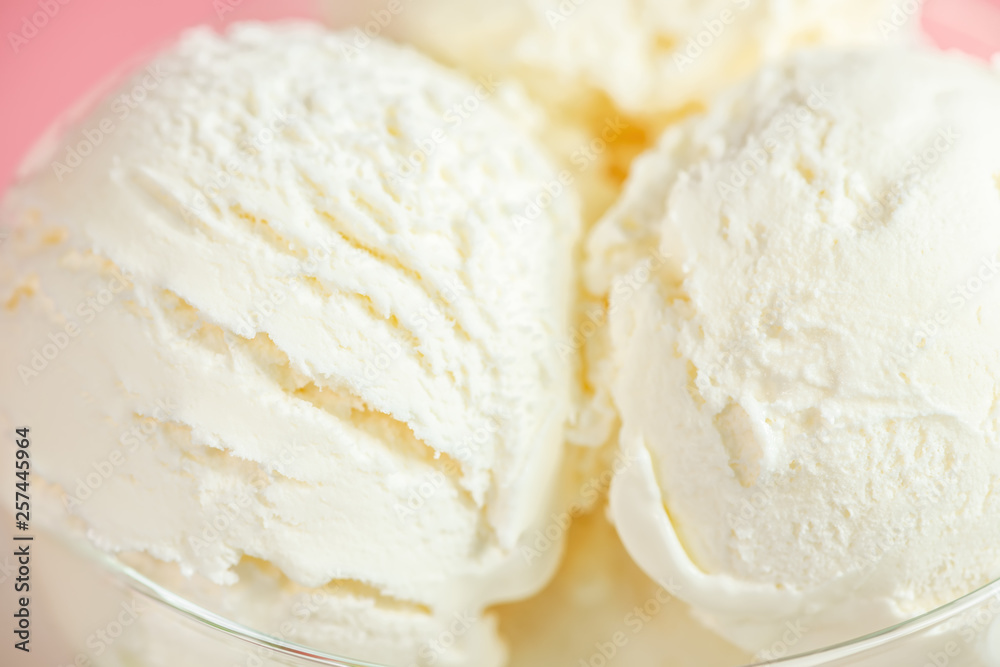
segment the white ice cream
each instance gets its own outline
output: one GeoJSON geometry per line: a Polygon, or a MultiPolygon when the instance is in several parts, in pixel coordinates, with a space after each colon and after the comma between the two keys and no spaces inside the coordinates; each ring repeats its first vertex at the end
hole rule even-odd
{"type": "Polygon", "coordinates": [[[629,2],[618,0],[411,0],[394,16],[389,5],[375,0],[358,5],[373,9],[356,12],[360,25],[351,36],[363,44],[365,33],[383,29],[413,43],[441,60],[476,75],[515,81],[524,86],[548,113],[543,139],[562,156],[576,175],[588,221],[600,216],[615,199],[634,157],[653,142],[663,128],[693,111],[726,86],[753,72],[760,64],[804,45],[872,43],[912,34],[918,25],[919,2],[907,14],[891,0],[641,0],[629,2]]]}
{"type": "Polygon", "coordinates": [[[857,636],[951,600],[1000,575],[1000,231],[1000,72],[965,56],[890,49],[866,52],[814,52],[764,69],[748,83],[723,96],[708,113],[665,133],[657,148],[639,160],[623,197],[589,240],[588,281],[593,292],[610,296],[612,350],[608,359],[614,398],[622,418],[621,446],[638,461],[616,477],[611,492],[612,517],[631,555],[656,580],[678,582],[679,593],[712,626],[750,650],[768,650],[799,620],[809,629],[786,652],[857,636]]]}
{"type": "MultiPolygon", "coordinates": [[[[636,156],[653,145],[664,129],[701,110],[719,91],[753,73],[761,64],[806,46],[874,44],[911,39],[919,28],[920,2],[891,0],[577,0],[412,0],[403,3],[359,2],[353,17],[360,25],[351,31],[352,40],[363,44],[367,33],[389,32],[411,42],[442,61],[475,75],[511,81],[523,86],[546,113],[541,137],[563,161],[583,202],[585,225],[597,221],[617,199],[636,156]]],[[[571,442],[591,448],[612,443],[617,424],[604,381],[603,356],[592,352],[605,344],[604,303],[582,299],[573,328],[565,334],[566,344],[577,350],[585,340],[579,414],[572,419],[571,442]]],[[[328,2],[332,12],[342,19],[342,3],[328,2]]]]}
{"type": "Polygon", "coordinates": [[[636,117],[672,111],[696,101],[705,101],[722,87],[754,71],[760,63],[807,44],[853,44],[887,39],[916,30],[919,3],[912,3],[911,12],[889,0],[710,0],[692,3],[688,0],[514,0],[502,3],[484,0],[418,0],[399,13],[404,33],[422,47],[449,62],[483,72],[516,77],[552,99],[585,90],[608,99],[617,110],[636,117]]]}
{"type": "MultiPolygon", "coordinates": [[[[377,626],[404,623],[409,615],[420,632],[398,631],[406,640],[380,647],[376,658],[395,663],[414,658],[414,644],[459,613],[479,614],[484,605],[533,593],[550,575],[561,552],[557,547],[531,563],[517,553],[518,538],[550,513],[557,485],[571,369],[551,341],[568,327],[577,206],[570,194],[526,218],[525,212],[555,172],[536,145],[487,99],[494,92],[451,73],[413,51],[379,42],[351,52],[346,39],[311,26],[243,25],[223,37],[197,29],[90,113],[6,200],[6,215],[20,226],[0,252],[1,409],[7,420],[35,428],[37,474],[66,493],[66,504],[96,542],[109,550],[143,552],[225,585],[237,582],[236,567],[246,556],[268,562],[301,587],[339,582],[369,609],[371,642],[379,643],[377,626]],[[448,110],[475,102],[475,111],[458,118],[448,110]]],[[[497,664],[490,642],[477,642],[447,664],[497,664]]]]}

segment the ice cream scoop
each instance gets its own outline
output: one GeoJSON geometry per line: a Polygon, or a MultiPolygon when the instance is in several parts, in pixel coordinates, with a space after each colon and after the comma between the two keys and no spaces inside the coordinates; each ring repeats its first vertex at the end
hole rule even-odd
{"type": "MultiPolygon", "coordinates": [[[[807,46],[878,44],[910,40],[918,32],[920,3],[857,0],[713,0],[695,3],[678,0],[513,0],[506,2],[455,0],[421,0],[417,3],[359,3],[352,39],[363,44],[369,34],[390,33],[415,44],[442,61],[477,76],[486,76],[523,86],[543,111],[538,135],[562,161],[582,199],[585,226],[592,226],[615,202],[638,154],[651,147],[664,129],[705,108],[718,92],[750,75],[763,64],[807,46]]],[[[565,333],[565,347],[583,351],[580,409],[573,417],[569,438],[586,461],[595,456],[606,461],[614,457],[606,453],[618,426],[607,390],[603,352],[606,336],[604,303],[582,299],[572,328],[565,333]]],[[[332,14],[343,13],[339,3],[330,3],[332,14]]],[[[594,472],[584,463],[584,477],[594,472]]]]}
{"type": "Polygon", "coordinates": [[[708,112],[666,132],[656,148],[638,160],[623,197],[590,237],[587,277],[591,290],[609,297],[612,345],[608,355],[614,400],[622,419],[620,445],[636,462],[616,475],[611,492],[612,519],[633,558],[658,581],[672,580],[705,622],[749,650],[760,652],[783,640],[786,653],[866,634],[951,600],[997,577],[1000,555],[1000,281],[1000,72],[966,56],[887,47],[880,50],[810,52],[764,68],[747,83],[720,97],[708,112]],[[809,628],[788,641],[789,626],[809,628]]]}
{"type": "MultiPolygon", "coordinates": [[[[203,28],[193,31],[83,117],[47,156],[39,156],[5,202],[6,215],[19,225],[3,248],[0,321],[3,410],[8,421],[30,422],[37,437],[37,471],[96,543],[111,551],[141,552],[223,585],[237,583],[237,566],[263,561],[301,587],[336,585],[367,611],[341,615],[343,623],[360,624],[346,650],[401,665],[459,614],[477,616],[489,604],[530,594],[547,581],[560,554],[558,545],[534,560],[517,551],[519,538],[548,515],[555,501],[569,396],[569,362],[557,353],[551,338],[568,326],[578,209],[572,193],[533,208],[556,172],[542,151],[504,112],[500,93],[452,73],[414,51],[377,40],[362,49],[316,26],[244,24],[221,36],[203,28]]],[[[498,664],[493,641],[453,647],[449,664],[498,664]]]]}
{"type": "Polygon", "coordinates": [[[588,90],[607,98],[616,109],[631,116],[644,116],[671,111],[695,101],[705,101],[721,88],[751,73],[761,63],[807,44],[846,44],[881,40],[916,32],[919,3],[906,10],[887,1],[799,0],[788,2],[741,0],[619,2],[615,0],[518,0],[502,3],[422,0],[418,11],[398,13],[405,33],[428,50],[452,62],[483,71],[518,76],[533,86],[558,86],[549,93],[564,93],[567,89],[588,90]]]}
{"type": "Polygon", "coordinates": [[[889,0],[816,0],[784,2],[769,0],[652,1],[624,2],[617,0],[515,0],[501,3],[478,0],[422,0],[389,17],[383,2],[367,13],[358,11],[361,25],[354,33],[360,42],[372,28],[401,36],[443,61],[479,76],[486,75],[521,83],[547,113],[542,136],[577,174],[588,223],[601,215],[614,200],[636,154],[649,147],[665,126],[700,108],[720,90],[750,74],[763,63],[807,45],[877,43],[914,34],[919,23],[917,2],[905,12],[889,0]]]}

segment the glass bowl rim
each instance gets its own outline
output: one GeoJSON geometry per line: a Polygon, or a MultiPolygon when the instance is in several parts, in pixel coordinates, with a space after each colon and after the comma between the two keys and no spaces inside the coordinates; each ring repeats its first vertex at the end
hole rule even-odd
{"type": "Polygon", "coordinates": [[[990,598],[1000,599],[1000,577],[947,603],[882,629],[858,637],[778,659],[753,663],[741,667],[758,667],[762,665],[772,665],[784,667],[821,667],[834,661],[849,657],[857,656],[874,649],[897,642],[905,638],[958,617],[967,611],[977,608],[990,598]]]}
{"type": "MultiPolygon", "coordinates": [[[[213,630],[233,639],[283,656],[330,667],[393,667],[341,656],[276,637],[215,613],[175,592],[126,564],[114,555],[100,550],[83,536],[73,536],[64,531],[54,531],[54,537],[80,555],[98,564],[119,583],[157,604],[179,614],[203,629],[213,630]]],[[[871,650],[890,644],[957,617],[963,613],[979,606],[991,597],[1000,600],[1000,579],[996,579],[950,602],[898,623],[862,636],[819,648],[771,660],[752,662],[741,667],[758,667],[764,665],[784,667],[820,667],[832,661],[859,655],[871,650]]]]}
{"type": "Polygon", "coordinates": [[[178,614],[200,628],[215,631],[253,647],[261,648],[276,654],[319,665],[331,667],[391,667],[356,659],[333,655],[325,651],[276,637],[214,612],[176,592],[123,562],[113,554],[103,551],[83,536],[69,534],[66,530],[45,531],[74,553],[98,565],[118,584],[158,605],[178,614]]]}

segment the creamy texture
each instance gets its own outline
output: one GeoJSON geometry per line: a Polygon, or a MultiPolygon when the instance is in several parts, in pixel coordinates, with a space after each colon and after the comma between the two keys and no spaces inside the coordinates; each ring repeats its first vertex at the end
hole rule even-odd
{"type": "MultiPolygon", "coordinates": [[[[355,582],[339,581],[317,588],[304,588],[289,581],[271,566],[246,560],[235,568],[239,581],[231,586],[221,587],[198,577],[183,577],[175,566],[140,558],[127,558],[128,563],[145,575],[222,617],[297,644],[336,655],[362,655],[379,665],[407,667],[477,665],[496,667],[508,664],[508,649],[498,632],[496,614],[483,614],[477,609],[455,610],[448,617],[414,613],[404,605],[388,605],[374,601],[369,591],[355,582]]],[[[180,648],[171,644],[178,639],[176,630],[164,637],[167,625],[158,617],[141,624],[142,633],[133,633],[131,647],[125,647],[119,657],[123,665],[129,665],[128,652],[138,650],[158,655],[165,665],[195,663],[207,666],[232,663],[232,652],[211,659],[221,648],[208,641],[191,646],[192,637],[182,637],[187,642],[180,648]]]]}
{"type": "MultiPolygon", "coordinates": [[[[507,667],[546,667],[585,664],[612,651],[614,662],[632,667],[731,667],[750,663],[750,657],[723,642],[689,616],[688,607],[669,590],[653,582],[632,562],[605,516],[603,497],[598,510],[563,526],[567,534],[567,553],[556,576],[544,590],[531,598],[500,607],[481,618],[457,613],[444,628],[424,627],[403,611],[378,609],[347,582],[336,582],[319,589],[301,589],[259,563],[245,562],[238,565],[239,583],[224,589],[203,580],[182,578],[173,565],[152,563],[148,558],[127,558],[128,562],[146,575],[222,616],[314,648],[357,646],[361,640],[372,644],[379,664],[409,666],[422,658],[433,664],[455,664],[454,653],[437,658],[435,647],[459,643],[461,652],[495,643],[497,626],[508,647],[507,667]],[[406,649],[414,657],[407,662],[392,660],[406,649]]],[[[142,636],[130,636],[130,650],[156,646],[156,655],[171,657],[164,665],[186,663],[196,654],[207,667],[211,648],[207,643],[192,653],[189,638],[179,650],[165,641],[161,618],[144,626],[142,636]]],[[[233,662],[219,658],[218,665],[233,662]]],[[[501,655],[502,645],[493,649],[501,655]]]]}
{"type": "Polygon", "coordinates": [[[625,551],[605,515],[604,499],[595,512],[577,519],[570,528],[566,556],[556,577],[538,596],[498,608],[501,632],[510,644],[510,667],[586,666],[606,663],[638,667],[732,667],[751,663],[751,657],[722,641],[690,616],[689,609],[676,595],[677,586],[661,586],[649,579],[636,565],[625,551]]]}
{"type": "MultiPolygon", "coordinates": [[[[410,0],[395,14],[390,3],[373,0],[356,4],[354,40],[364,43],[365,31],[383,30],[412,42],[439,59],[477,76],[515,82],[523,87],[547,114],[539,136],[563,162],[584,204],[584,223],[596,222],[616,200],[636,156],[651,146],[664,129],[703,109],[717,92],[749,75],[763,63],[810,44],[847,45],[911,39],[919,28],[919,4],[907,13],[896,0],[636,0],[511,0],[499,3],[482,0],[410,0]]],[[[605,304],[583,295],[573,327],[565,335],[565,347],[582,353],[579,408],[571,421],[570,440],[584,449],[573,450],[584,476],[592,475],[606,454],[587,450],[613,444],[618,425],[605,381],[607,336],[605,304]]],[[[342,20],[340,3],[330,3],[331,13],[342,20]]]]}
{"type": "Polygon", "coordinates": [[[795,651],[856,636],[937,606],[992,580],[1000,571],[1000,271],[1000,73],[967,57],[893,48],[880,51],[812,52],[764,69],[746,84],[721,97],[708,113],[665,133],[657,148],[639,159],[623,197],[589,239],[588,285],[610,299],[612,342],[606,369],[622,419],[621,446],[635,462],[616,476],[611,491],[612,518],[631,555],[654,579],[678,581],[680,593],[711,626],[751,651],[765,649],[784,635],[786,622],[804,620],[809,632],[795,640],[795,651]]]}
{"type": "MultiPolygon", "coordinates": [[[[222,584],[234,584],[245,556],[268,562],[300,587],[344,582],[371,611],[366,625],[414,623],[413,635],[432,634],[456,612],[477,614],[488,604],[531,594],[550,576],[561,550],[528,563],[517,551],[518,538],[552,511],[569,399],[569,362],[555,352],[554,336],[568,327],[578,207],[569,193],[527,220],[525,211],[555,172],[538,147],[470,83],[410,50],[377,42],[352,53],[345,38],[307,25],[266,26],[236,26],[225,38],[197,29],[89,114],[62,143],[84,156],[81,166],[62,148],[10,193],[5,214],[21,226],[2,248],[0,319],[3,413],[37,428],[37,473],[66,493],[66,504],[96,542],[108,550],[142,552],[222,584]],[[446,112],[473,97],[482,104],[458,123],[446,112]]],[[[395,663],[412,657],[409,642],[380,646],[377,658],[395,663]]],[[[496,664],[490,642],[479,642],[484,651],[468,664],[496,664]]]]}
{"type": "MultiPolygon", "coordinates": [[[[553,32],[544,21],[545,2],[522,0],[495,3],[478,0],[417,0],[407,3],[383,30],[472,75],[524,88],[544,112],[534,128],[539,137],[562,161],[583,201],[585,221],[593,222],[614,202],[632,159],[650,143],[646,127],[626,115],[598,85],[592,85],[581,72],[595,66],[599,51],[616,47],[615,40],[632,40],[639,25],[616,25],[614,35],[603,41],[609,27],[600,25],[606,14],[619,14],[614,2],[588,2],[587,15],[593,17],[570,31],[553,32]]],[[[353,30],[355,41],[363,44],[368,23],[385,5],[378,0],[366,0],[355,4],[353,19],[362,26],[353,30]]],[[[340,3],[327,3],[335,19],[342,20],[340,3]]],[[[642,61],[634,64],[644,70],[648,65],[642,61]]]]}
{"type": "MultiPolygon", "coordinates": [[[[445,62],[477,75],[509,80],[524,86],[548,114],[541,135],[574,174],[585,205],[585,219],[596,220],[613,202],[636,154],[649,147],[663,128],[696,110],[721,89],[753,72],[761,63],[807,44],[857,44],[911,35],[920,21],[899,11],[891,0],[713,0],[693,3],[686,0],[585,0],[513,0],[501,3],[483,0],[413,0],[385,28],[445,62]]],[[[358,13],[359,23],[378,19],[385,3],[373,1],[358,5],[375,9],[358,13]]]]}
{"type": "MultiPolygon", "coordinates": [[[[158,561],[144,554],[119,555],[117,559],[185,600],[229,621],[287,642],[332,655],[363,655],[375,664],[402,667],[486,665],[492,667],[507,665],[509,650],[498,634],[495,614],[459,609],[450,616],[413,613],[412,607],[374,598],[366,587],[346,580],[309,588],[296,585],[267,563],[247,558],[234,568],[239,580],[231,585],[217,585],[199,576],[184,576],[176,564],[158,561]]],[[[128,587],[115,585],[99,553],[80,551],[80,546],[44,531],[35,535],[33,565],[50,575],[33,588],[32,612],[56,627],[47,627],[53,641],[47,642],[38,665],[71,665],[78,655],[99,656],[101,667],[146,667],[244,665],[271,667],[292,664],[267,651],[240,642],[224,641],[222,633],[205,631],[171,608],[155,604],[128,587]],[[123,609],[138,611],[114,641],[103,643],[94,636],[106,619],[120,619],[123,609]]],[[[34,486],[33,511],[60,502],[34,486]]]]}
{"type": "Polygon", "coordinates": [[[714,0],[695,2],[684,0],[623,2],[616,0],[517,0],[502,3],[461,0],[420,0],[399,15],[406,34],[431,53],[483,72],[518,76],[534,88],[547,88],[553,100],[569,91],[589,91],[608,98],[619,111],[638,117],[670,111],[696,100],[706,100],[722,87],[754,71],[759,64],[808,43],[850,44],[913,33],[918,24],[915,16],[896,15],[890,0],[714,0]]]}

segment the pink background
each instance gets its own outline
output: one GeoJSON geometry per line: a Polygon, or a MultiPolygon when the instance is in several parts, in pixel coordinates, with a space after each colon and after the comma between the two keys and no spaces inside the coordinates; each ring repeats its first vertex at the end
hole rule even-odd
{"type": "Polygon", "coordinates": [[[161,43],[167,42],[183,28],[199,24],[221,26],[233,20],[252,18],[312,17],[317,15],[317,0],[217,0],[234,8],[220,19],[212,0],[0,0],[0,100],[0,192],[4,191],[22,158],[44,131],[66,109],[126,62],[147,53],[161,43]],[[58,12],[25,44],[19,44],[17,53],[10,43],[9,32],[21,33],[25,19],[40,11],[40,4],[58,7],[58,12]]]}
{"type": "MultiPolygon", "coordinates": [[[[0,0],[0,92],[0,192],[5,189],[20,161],[33,143],[61,112],[128,59],[147,53],[151,46],[168,40],[184,27],[202,23],[219,26],[228,21],[245,18],[314,17],[317,0],[168,0],[164,2],[141,0],[0,0]],[[27,43],[19,45],[16,54],[7,34],[20,32],[24,21],[40,10],[40,6],[58,7],[58,11],[27,43]],[[215,7],[219,1],[235,7],[221,19],[215,7]]],[[[983,56],[1000,49],[1000,0],[927,0],[926,22],[934,37],[944,46],[959,46],[983,56]]],[[[343,0],[344,6],[361,4],[356,0],[343,0]]]]}

